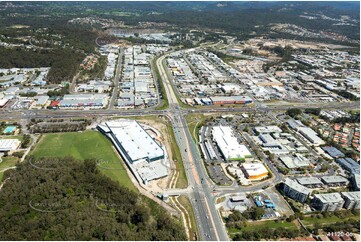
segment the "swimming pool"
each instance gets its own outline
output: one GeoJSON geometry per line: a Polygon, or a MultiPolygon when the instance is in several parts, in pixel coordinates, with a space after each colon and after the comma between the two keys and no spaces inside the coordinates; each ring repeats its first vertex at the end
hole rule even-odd
{"type": "Polygon", "coordinates": [[[5,133],[5,134],[14,132],[16,128],[16,126],[10,126],[6,127],[3,133],[5,133]]]}

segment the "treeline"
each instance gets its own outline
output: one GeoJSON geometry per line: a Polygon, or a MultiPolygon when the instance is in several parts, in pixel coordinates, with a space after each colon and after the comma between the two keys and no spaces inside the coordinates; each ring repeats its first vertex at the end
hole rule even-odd
{"type": "Polygon", "coordinates": [[[47,67],[51,67],[47,77],[48,80],[53,83],[60,83],[63,81],[71,81],[85,55],[73,50],[67,49],[39,50],[35,51],[21,49],[23,48],[9,49],[0,47],[0,68],[24,68],[47,67]]]}
{"type": "Polygon", "coordinates": [[[348,92],[349,91],[343,90],[334,90],[335,93],[339,95],[352,101],[356,101],[361,99],[357,97],[353,94],[348,92]]]}
{"type": "Polygon", "coordinates": [[[7,172],[3,175],[12,177],[3,186],[0,195],[0,232],[2,240],[119,240],[126,240],[130,241],[139,240],[187,240],[182,225],[168,215],[166,211],[152,201],[126,188],[111,180],[99,172],[95,160],[78,161],[71,158],[53,158],[35,159],[31,157],[24,162],[18,165],[15,171],[7,172]]]}
{"type": "Polygon", "coordinates": [[[233,238],[234,241],[259,241],[262,239],[270,240],[274,240],[278,238],[295,238],[299,236],[305,235],[306,234],[298,230],[294,229],[289,229],[282,227],[280,227],[275,229],[269,228],[260,228],[259,230],[255,231],[242,231],[241,233],[237,233],[233,238]]]}
{"type": "Polygon", "coordinates": [[[64,123],[42,123],[36,124],[30,127],[30,132],[33,133],[47,133],[66,132],[71,132],[84,131],[86,128],[88,124],[84,122],[66,122],[64,123]]]}
{"type": "Polygon", "coordinates": [[[259,35],[268,35],[270,31],[269,19],[272,19],[272,24],[294,24],[311,30],[316,32],[323,31],[331,31],[345,35],[350,38],[355,40],[359,39],[359,28],[356,26],[335,26],[333,21],[320,19],[315,20],[311,20],[299,17],[299,13],[285,12],[278,12],[271,9],[243,9],[245,10],[234,11],[230,11],[226,13],[217,11],[174,11],[156,15],[152,15],[142,14],[138,16],[113,16],[121,20],[130,25],[135,25],[140,21],[149,21],[166,23],[185,28],[204,28],[224,30],[229,34],[233,34],[241,39],[243,39],[255,32],[259,35]],[[258,29],[254,27],[258,25],[258,29]]]}

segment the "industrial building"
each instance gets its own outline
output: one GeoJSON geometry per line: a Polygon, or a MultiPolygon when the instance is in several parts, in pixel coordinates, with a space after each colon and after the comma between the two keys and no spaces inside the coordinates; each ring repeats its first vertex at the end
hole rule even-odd
{"type": "Polygon", "coordinates": [[[356,191],[354,192],[341,192],[341,195],[342,197],[345,201],[344,205],[343,205],[345,209],[349,209],[354,210],[360,209],[360,192],[356,191]]]}
{"type": "Polygon", "coordinates": [[[342,186],[346,186],[349,183],[347,179],[341,176],[325,176],[320,179],[325,183],[323,184],[325,184],[330,187],[342,186]]]}
{"type": "Polygon", "coordinates": [[[253,180],[259,180],[267,177],[269,172],[268,171],[266,167],[260,162],[256,163],[246,163],[242,164],[241,168],[248,179],[253,180]]]}
{"type": "Polygon", "coordinates": [[[352,186],[355,191],[360,191],[360,174],[354,174],[356,173],[352,174],[351,180],[352,182],[352,186]]]}
{"type": "Polygon", "coordinates": [[[317,133],[310,128],[302,124],[303,123],[294,119],[289,119],[287,122],[290,127],[295,130],[300,134],[313,145],[318,146],[325,144],[325,141],[321,140],[323,139],[319,137],[317,133]]]}
{"type": "Polygon", "coordinates": [[[321,180],[319,178],[315,177],[301,177],[296,179],[298,183],[306,187],[311,188],[318,188],[323,186],[323,184],[321,180]]]}
{"type": "Polygon", "coordinates": [[[255,131],[260,134],[271,133],[281,133],[282,131],[278,126],[272,125],[274,126],[258,126],[254,128],[254,132],[255,131]]]}
{"type": "Polygon", "coordinates": [[[345,154],[344,154],[339,150],[336,148],[332,146],[326,146],[321,148],[323,149],[323,150],[332,157],[335,158],[340,158],[345,157],[345,154]]]}
{"type": "Polygon", "coordinates": [[[245,160],[246,158],[250,158],[253,156],[252,155],[245,145],[241,145],[238,141],[233,132],[232,128],[229,126],[214,126],[212,129],[212,136],[213,140],[217,145],[222,155],[226,161],[245,160]]]}
{"type": "Polygon", "coordinates": [[[146,160],[150,162],[164,158],[164,152],[162,148],[139,124],[137,121],[131,120],[123,120],[119,121],[114,121],[106,122],[105,125],[111,133],[112,137],[114,138],[118,145],[126,155],[129,160],[133,163],[142,160],[146,160]]]}
{"type": "Polygon", "coordinates": [[[76,109],[88,107],[93,108],[101,108],[106,106],[108,102],[109,96],[108,98],[108,94],[68,94],[63,96],[63,98],[58,105],[59,108],[69,109],[76,109]]]}
{"type": "Polygon", "coordinates": [[[324,194],[315,194],[313,199],[312,202],[313,207],[321,211],[337,211],[342,209],[345,202],[340,193],[328,193],[324,194]]]}
{"type": "Polygon", "coordinates": [[[144,129],[137,121],[131,120],[119,120],[115,121],[111,121],[102,123],[97,126],[98,130],[108,137],[112,142],[126,163],[130,168],[132,172],[138,180],[146,184],[148,182],[152,180],[162,178],[168,175],[168,171],[167,167],[169,166],[167,158],[164,150],[144,129]]]}
{"type": "Polygon", "coordinates": [[[303,186],[296,182],[288,178],[287,177],[283,183],[283,190],[287,196],[302,203],[304,203],[310,194],[311,194],[312,190],[304,186],[303,186]]]}
{"type": "Polygon", "coordinates": [[[360,174],[360,164],[359,164],[354,160],[351,158],[341,158],[336,160],[338,164],[340,164],[342,168],[346,169],[346,170],[352,174],[360,174]]]}
{"type": "Polygon", "coordinates": [[[316,146],[319,146],[325,144],[325,141],[321,140],[323,139],[319,137],[317,133],[310,128],[308,127],[301,127],[297,128],[297,131],[311,143],[316,146]]]}
{"type": "Polygon", "coordinates": [[[302,167],[307,167],[310,165],[309,161],[305,157],[298,154],[297,154],[293,156],[289,155],[281,156],[279,158],[284,165],[289,169],[301,168],[302,167]]]}
{"type": "Polygon", "coordinates": [[[13,151],[19,148],[20,144],[21,144],[20,140],[16,139],[0,139],[0,152],[6,152],[13,151]]]}

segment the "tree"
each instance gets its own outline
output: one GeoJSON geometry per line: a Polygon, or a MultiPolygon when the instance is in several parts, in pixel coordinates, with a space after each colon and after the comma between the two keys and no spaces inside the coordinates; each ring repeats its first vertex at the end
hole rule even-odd
{"type": "Polygon", "coordinates": [[[290,108],[292,109],[288,109],[286,113],[288,113],[286,114],[294,118],[295,117],[298,115],[300,115],[302,112],[302,110],[297,108],[290,108]]]}

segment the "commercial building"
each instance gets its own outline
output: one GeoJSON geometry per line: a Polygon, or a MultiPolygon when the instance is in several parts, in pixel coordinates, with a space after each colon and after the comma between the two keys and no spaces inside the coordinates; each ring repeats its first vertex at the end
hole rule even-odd
{"type": "Polygon", "coordinates": [[[318,210],[323,211],[336,211],[341,210],[345,202],[340,193],[327,193],[325,194],[316,194],[315,193],[314,198],[312,201],[312,206],[318,210]]]}
{"type": "Polygon", "coordinates": [[[306,187],[311,188],[318,188],[323,186],[323,184],[319,178],[315,177],[301,177],[296,179],[298,183],[306,187]]]}
{"type": "Polygon", "coordinates": [[[19,147],[21,143],[20,140],[16,139],[0,139],[0,152],[7,152],[15,150],[19,147]]]}
{"type": "Polygon", "coordinates": [[[213,105],[230,104],[251,104],[253,101],[250,97],[246,96],[214,96],[209,98],[212,100],[213,105]]]}
{"type": "Polygon", "coordinates": [[[108,101],[108,94],[68,94],[63,96],[63,98],[58,105],[60,109],[61,108],[75,108],[75,109],[88,107],[93,108],[101,108],[106,106],[108,101]]]}
{"type": "Polygon", "coordinates": [[[252,155],[245,145],[241,145],[238,141],[233,132],[232,128],[229,126],[214,126],[212,129],[212,135],[213,141],[215,141],[222,155],[226,161],[243,160],[247,158],[251,158],[253,156],[252,155]]]}
{"type": "Polygon", "coordinates": [[[269,172],[268,171],[266,167],[260,162],[256,163],[243,163],[241,167],[244,173],[248,179],[253,180],[259,180],[267,177],[269,172]]]}
{"type": "Polygon", "coordinates": [[[254,128],[255,131],[260,134],[271,133],[281,133],[282,131],[278,126],[272,125],[274,126],[259,126],[254,128]]]}
{"type": "Polygon", "coordinates": [[[283,190],[287,196],[302,203],[304,203],[308,197],[311,193],[312,190],[304,186],[303,186],[296,182],[288,178],[287,177],[283,183],[283,190]]]}
{"type": "Polygon", "coordinates": [[[142,181],[146,185],[149,181],[165,177],[168,175],[168,171],[169,163],[167,159],[165,151],[144,129],[137,121],[131,120],[119,120],[115,121],[111,121],[102,123],[97,126],[98,130],[110,139],[138,181],[142,181]]]}
{"type": "Polygon", "coordinates": [[[344,200],[345,200],[344,207],[344,208],[353,210],[360,209],[360,192],[356,191],[354,192],[341,192],[341,195],[344,200]]]}
{"type": "Polygon", "coordinates": [[[325,183],[323,184],[325,184],[331,187],[338,186],[345,186],[349,183],[347,179],[341,176],[325,176],[320,179],[325,183]]]}

